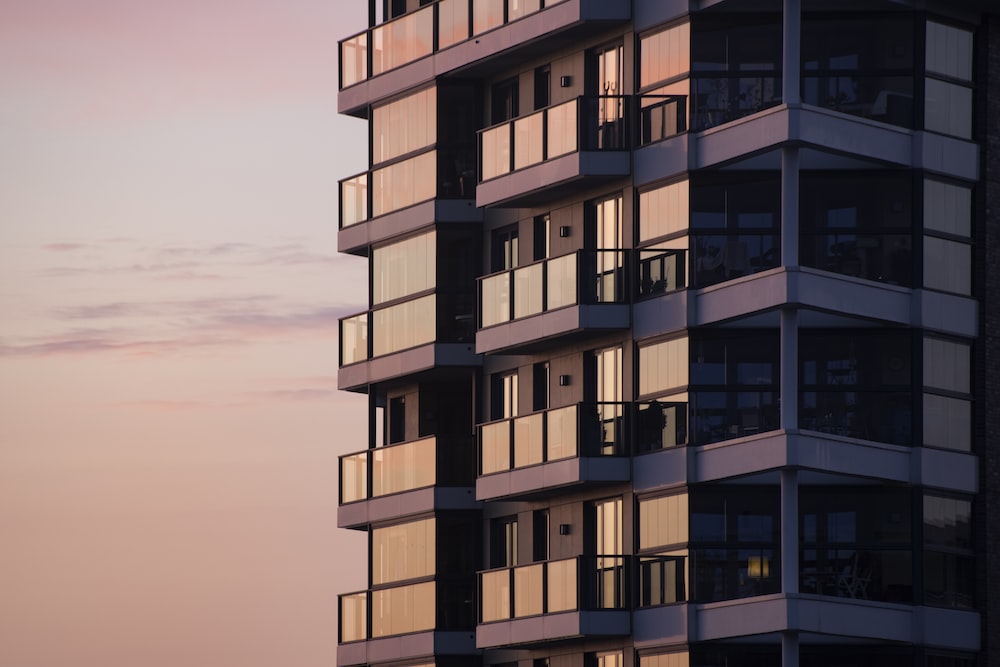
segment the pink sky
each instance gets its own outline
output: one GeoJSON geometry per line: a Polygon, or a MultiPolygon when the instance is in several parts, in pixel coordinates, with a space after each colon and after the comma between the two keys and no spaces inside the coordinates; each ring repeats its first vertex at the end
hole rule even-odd
{"type": "Polygon", "coordinates": [[[336,594],[365,588],[364,535],[336,530],[337,455],[365,448],[364,398],[336,392],[336,318],[363,309],[365,262],[336,254],[336,180],[365,169],[365,124],[336,116],[337,40],[365,27],[364,0],[0,0],[0,536],[0,665],[27,667],[329,666],[336,663],[336,594]]]}

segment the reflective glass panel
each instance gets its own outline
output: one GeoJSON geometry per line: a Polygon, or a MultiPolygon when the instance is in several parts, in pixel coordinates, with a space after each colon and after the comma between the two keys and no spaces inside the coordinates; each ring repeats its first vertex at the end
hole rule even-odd
{"type": "Polygon", "coordinates": [[[514,419],[514,467],[519,468],[541,463],[543,459],[543,433],[544,413],[536,413],[531,415],[514,419]]]}
{"type": "Polygon", "coordinates": [[[504,272],[481,280],[482,303],[481,326],[486,327],[508,321],[510,317],[510,285],[512,276],[510,272],[504,272]]]}
{"type": "Polygon", "coordinates": [[[547,119],[547,158],[550,159],[576,151],[578,147],[577,100],[573,99],[562,104],[548,108],[545,112],[547,119]]]}
{"type": "Polygon", "coordinates": [[[468,0],[441,0],[438,4],[439,18],[439,49],[443,49],[469,38],[469,5],[468,0]]]}
{"type": "Polygon", "coordinates": [[[436,153],[433,151],[372,171],[372,215],[376,217],[394,211],[434,198],[436,191],[436,153]]]}
{"type": "Polygon", "coordinates": [[[553,613],[577,609],[577,562],[575,559],[547,562],[547,613],[553,613]]]}
{"type": "Polygon", "coordinates": [[[341,458],[341,470],[340,503],[346,503],[366,499],[368,494],[367,484],[368,452],[363,452],[341,458]]]}
{"type": "Polygon", "coordinates": [[[481,618],[484,623],[511,618],[510,599],[510,586],[511,572],[507,569],[485,572],[481,573],[481,618]]]}
{"type": "Polygon", "coordinates": [[[928,72],[932,72],[960,80],[971,81],[972,77],[973,45],[973,36],[971,32],[955,27],[928,21],[926,27],[926,68],[928,72]]]}
{"type": "Polygon", "coordinates": [[[437,108],[437,89],[432,87],[372,109],[372,163],[376,165],[386,161],[431,145],[436,142],[437,108]]]}
{"type": "Polygon", "coordinates": [[[924,374],[923,381],[925,386],[961,393],[969,393],[971,377],[971,349],[968,344],[937,338],[925,337],[923,354],[924,366],[924,374]]]}
{"type": "Polygon", "coordinates": [[[640,87],[644,88],[685,73],[690,69],[690,24],[684,23],[641,38],[640,43],[640,87]]]}
{"type": "Polygon", "coordinates": [[[340,222],[342,228],[367,220],[368,216],[367,192],[368,188],[368,174],[366,173],[340,182],[340,193],[341,215],[340,222]]]}
{"type": "Polygon", "coordinates": [[[372,634],[373,638],[430,630],[434,629],[436,616],[435,591],[434,581],[409,586],[373,591],[371,595],[372,634]]]}
{"type": "Polygon", "coordinates": [[[967,400],[926,393],[923,396],[923,442],[925,446],[936,447],[961,451],[971,451],[972,440],[971,409],[971,402],[967,400]]]}
{"type": "Polygon", "coordinates": [[[926,288],[966,295],[971,294],[971,274],[972,252],[971,247],[967,244],[928,236],[924,236],[924,284],[926,288]]]}
{"type": "Polygon", "coordinates": [[[436,281],[436,234],[431,232],[389,245],[375,248],[372,254],[372,301],[375,305],[434,288],[436,281]]]}
{"type": "Polygon", "coordinates": [[[513,570],[515,592],[514,593],[514,617],[521,617],[543,614],[543,563],[534,565],[519,567],[513,570]]]}
{"type": "Polygon", "coordinates": [[[546,460],[551,461],[577,456],[577,432],[578,412],[577,405],[552,410],[546,413],[547,425],[547,445],[546,460]]]}
{"type": "Polygon", "coordinates": [[[340,640],[344,642],[361,641],[367,639],[367,592],[358,593],[340,596],[340,623],[341,635],[340,640]]]}
{"type": "Polygon", "coordinates": [[[421,10],[407,14],[373,29],[372,33],[374,42],[372,72],[373,76],[395,68],[432,53],[434,23],[433,22],[433,7],[426,7],[421,10]]]}
{"type": "Polygon", "coordinates": [[[687,181],[682,181],[639,193],[639,234],[641,242],[683,231],[688,228],[689,206],[689,190],[687,181]]]}
{"type": "Polygon", "coordinates": [[[380,356],[435,341],[436,319],[436,295],[431,295],[372,312],[374,333],[373,338],[373,356],[380,356]]]}
{"type": "Polygon", "coordinates": [[[520,268],[514,271],[514,319],[520,318],[541,313],[543,309],[543,281],[544,263],[539,263],[520,268]]]}
{"type": "Polygon", "coordinates": [[[577,254],[571,254],[546,261],[547,281],[547,311],[577,303],[577,254]]]}
{"type": "Polygon", "coordinates": [[[645,549],[688,542],[688,494],[680,494],[639,501],[639,549],[645,549]]]}
{"type": "Polygon", "coordinates": [[[519,169],[543,162],[543,126],[544,118],[542,113],[536,113],[513,121],[514,129],[514,168],[519,169]]]}
{"type": "Polygon", "coordinates": [[[386,583],[430,576],[436,572],[436,552],[435,519],[431,518],[382,528],[376,528],[371,531],[371,547],[370,554],[372,583],[376,585],[386,583]]]}
{"type": "Polygon", "coordinates": [[[363,33],[341,43],[341,82],[343,88],[367,79],[367,56],[368,34],[363,33]]]}
{"type": "Polygon", "coordinates": [[[946,82],[928,77],[925,81],[925,129],[970,140],[972,134],[973,97],[971,88],[946,82]]]}
{"type": "Polygon", "coordinates": [[[435,485],[436,477],[436,440],[432,437],[413,442],[370,450],[372,461],[372,496],[376,497],[435,485]]]}
{"type": "Polygon", "coordinates": [[[511,421],[505,420],[503,421],[486,424],[481,427],[481,474],[488,474],[511,469],[510,450],[511,444],[511,421]]]}
{"type": "Polygon", "coordinates": [[[481,132],[482,180],[484,181],[510,172],[511,126],[508,122],[504,124],[481,132]]]}
{"type": "Polygon", "coordinates": [[[956,235],[967,237],[971,236],[971,216],[972,192],[970,188],[960,186],[930,179],[925,179],[924,184],[924,228],[956,235]]]}
{"type": "Polygon", "coordinates": [[[689,347],[687,338],[679,338],[639,348],[639,394],[643,395],[655,393],[686,385],[688,381],[689,347]]]}
{"type": "Polygon", "coordinates": [[[368,317],[367,313],[342,320],[340,329],[341,337],[341,362],[343,366],[368,359],[368,317]]]}

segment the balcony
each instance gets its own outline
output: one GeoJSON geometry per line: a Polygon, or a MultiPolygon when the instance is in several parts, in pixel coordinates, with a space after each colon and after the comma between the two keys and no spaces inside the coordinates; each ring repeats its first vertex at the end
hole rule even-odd
{"type": "Polygon", "coordinates": [[[543,562],[517,567],[486,571],[479,573],[480,598],[479,623],[476,632],[476,647],[491,648],[509,645],[533,645],[585,636],[624,636],[630,633],[630,597],[628,593],[628,575],[625,556],[583,556],[569,559],[543,562]]]}
{"type": "Polygon", "coordinates": [[[481,362],[474,350],[472,324],[473,310],[472,299],[464,295],[433,293],[340,319],[339,323],[340,357],[339,390],[366,391],[369,384],[449,366],[478,366],[481,362]]]}
{"type": "Polygon", "coordinates": [[[471,439],[439,439],[430,437],[414,441],[370,449],[340,457],[340,508],[338,514],[338,526],[344,528],[358,528],[386,519],[443,509],[466,509],[475,506],[470,491],[473,484],[475,451],[471,439]]]}
{"type": "Polygon", "coordinates": [[[629,125],[631,98],[626,96],[582,96],[479,131],[480,163],[480,183],[476,194],[477,206],[530,206],[544,198],[551,198],[572,187],[578,187],[581,179],[594,183],[629,176],[631,136],[629,125]]]}
{"type": "Polygon", "coordinates": [[[372,102],[459,70],[465,74],[481,65],[491,65],[497,58],[517,56],[522,61],[536,51],[553,49],[604,29],[609,21],[628,21],[631,17],[631,3],[625,0],[452,0],[440,0],[340,41],[340,81],[339,112],[359,115],[372,102]]]}
{"type": "Polygon", "coordinates": [[[474,152],[470,150],[438,148],[357,174],[339,182],[340,205],[339,218],[338,251],[365,255],[371,244],[438,222],[476,222],[482,220],[482,213],[474,206],[475,190],[474,152]]]}
{"type": "Polygon", "coordinates": [[[564,487],[586,484],[618,483],[630,480],[630,464],[628,448],[629,411],[626,403],[582,403],[515,418],[483,424],[479,428],[479,477],[476,483],[476,496],[478,500],[531,496],[564,487]]]}
{"type": "Polygon", "coordinates": [[[473,616],[473,591],[471,585],[432,581],[339,595],[339,645],[337,651],[337,666],[362,665],[436,655],[465,655],[477,653],[471,635],[469,621],[473,616]]]}
{"type": "Polygon", "coordinates": [[[577,252],[484,277],[479,280],[480,307],[479,330],[476,335],[476,349],[478,353],[526,351],[543,347],[546,340],[595,332],[629,328],[630,320],[626,282],[625,252],[618,250],[577,251],[577,252]]]}

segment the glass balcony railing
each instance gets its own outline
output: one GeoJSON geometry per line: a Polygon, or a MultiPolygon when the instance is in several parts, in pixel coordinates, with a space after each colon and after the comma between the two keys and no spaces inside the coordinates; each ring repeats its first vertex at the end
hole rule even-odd
{"type": "Polygon", "coordinates": [[[571,611],[629,609],[630,600],[628,593],[625,556],[583,556],[564,560],[542,562],[516,567],[479,572],[480,596],[479,623],[487,623],[571,611]]]}
{"type": "Polygon", "coordinates": [[[439,448],[437,438],[433,436],[419,440],[373,448],[340,457],[340,503],[344,504],[434,486],[449,486],[472,485],[474,476],[474,450],[470,439],[449,439],[439,448]]]}
{"type": "Polygon", "coordinates": [[[480,180],[485,181],[568,154],[583,150],[624,150],[629,148],[628,117],[627,109],[630,98],[626,96],[587,96],[573,99],[480,131],[480,180]]]}
{"type": "Polygon", "coordinates": [[[431,294],[423,297],[341,319],[340,324],[340,365],[344,366],[434,342],[436,338],[436,317],[437,295],[431,294]]]}
{"type": "Polygon", "coordinates": [[[688,441],[688,403],[680,401],[664,401],[654,400],[634,403],[635,415],[635,444],[637,452],[646,452],[686,445],[688,441]]]}
{"type": "Polygon", "coordinates": [[[480,301],[480,329],[572,305],[603,303],[623,303],[626,299],[624,286],[625,252],[620,250],[584,250],[487,276],[479,279],[480,301]]]}
{"type": "Polygon", "coordinates": [[[695,445],[705,444],[743,437],[778,429],[780,425],[778,401],[779,395],[778,391],[723,391],[698,391],[689,393],[691,421],[693,427],[691,438],[695,445]]]}
{"type": "Polygon", "coordinates": [[[860,117],[908,128],[914,127],[915,108],[914,97],[914,77],[910,75],[861,75],[852,71],[818,73],[807,69],[802,78],[802,98],[805,103],[860,117]]]}
{"type": "Polygon", "coordinates": [[[431,4],[393,19],[340,42],[340,89],[345,88],[424,57],[564,1],[560,0],[439,0],[431,4]]]}
{"type": "Polygon", "coordinates": [[[339,595],[340,622],[339,635],[340,643],[363,641],[419,632],[472,630],[471,621],[474,617],[472,606],[473,593],[471,584],[453,582],[426,581],[412,584],[339,595]]]}
{"type": "Polygon", "coordinates": [[[627,455],[628,412],[624,403],[582,403],[510,419],[483,424],[479,428],[480,476],[575,457],[620,456],[627,455]]]}
{"type": "Polygon", "coordinates": [[[341,229],[436,198],[449,199],[475,198],[474,152],[470,150],[437,148],[387,165],[377,166],[368,171],[339,181],[340,205],[339,225],[341,229]]]}

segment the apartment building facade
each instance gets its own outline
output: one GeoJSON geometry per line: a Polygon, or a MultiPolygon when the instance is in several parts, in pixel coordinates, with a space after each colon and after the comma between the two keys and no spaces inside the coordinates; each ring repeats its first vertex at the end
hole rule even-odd
{"type": "Polygon", "coordinates": [[[369,170],[341,181],[338,249],[369,262],[368,310],[340,321],[339,389],[368,394],[369,441],[341,459],[339,525],[369,534],[369,580],[340,598],[337,666],[657,667],[907,665],[963,667],[999,662],[997,549],[1000,476],[995,329],[1000,262],[996,217],[1000,204],[1000,13],[985,1],[682,0],[369,0],[369,27],[340,42],[340,111],[368,122],[369,170]]]}

